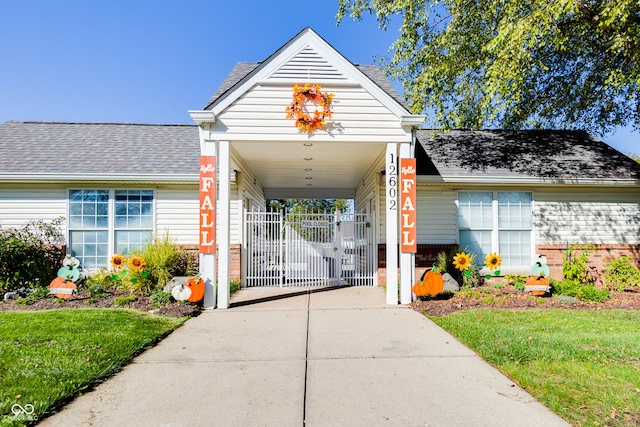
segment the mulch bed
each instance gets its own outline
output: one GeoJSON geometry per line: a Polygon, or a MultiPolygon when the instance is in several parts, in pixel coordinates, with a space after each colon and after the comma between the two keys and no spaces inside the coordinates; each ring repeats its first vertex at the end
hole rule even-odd
{"type": "Polygon", "coordinates": [[[594,309],[598,310],[613,309],[640,310],[640,292],[633,290],[626,292],[615,292],[610,300],[600,303],[578,302],[567,304],[556,298],[531,296],[524,291],[517,290],[512,286],[506,286],[502,288],[498,288],[488,285],[472,289],[477,292],[468,293],[462,292],[447,296],[439,296],[431,299],[414,301],[411,306],[416,310],[428,316],[441,317],[454,312],[482,308],[495,308],[521,310],[526,309],[556,308],[569,309],[594,309]]]}
{"type": "Polygon", "coordinates": [[[118,297],[125,297],[132,294],[126,293],[109,293],[108,297],[100,298],[92,298],[89,292],[80,292],[73,298],[67,300],[63,300],[56,298],[50,298],[40,299],[31,304],[25,304],[15,303],[19,300],[0,301],[0,311],[39,310],[70,308],[128,308],[140,310],[178,318],[187,316],[194,317],[198,315],[202,309],[201,305],[190,303],[173,301],[165,305],[159,307],[155,305],[148,296],[137,296],[137,300],[123,305],[116,305],[115,300],[118,297]]]}

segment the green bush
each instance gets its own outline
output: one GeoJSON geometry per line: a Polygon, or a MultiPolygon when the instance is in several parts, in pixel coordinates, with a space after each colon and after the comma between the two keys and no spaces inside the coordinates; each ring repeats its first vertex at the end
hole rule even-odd
{"type": "Polygon", "coordinates": [[[527,280],[529,276],[525,274],[509,274],[505,275],[505,280],[517,290],[525,290],[526,284],[526,280],[527,280]]]}
{"type": "Polygon", "coordinates": [[[566,279],[560,281],[551,280],[552,288],[552,293],[555,295],[563,295],[577,298],[582,301],[589,302],[603,302],[610,298],[611,298],[611,292],[606,289],[598,289],[591,283],[582,283],[576,280],[566,279]]]}
{"type": "Polygon", "coordinates": [[[60,245],[63,241],[63,235],[60,228],[64,218],[59,218],[49,223],[42,221],[33,221],[26,224],[21,228],[14,228],[0,229],[0,291],[10,291],[23,287],[33,288],[40,287],[47,287],[57,274],[57,270],[61,267],[64,254],[60,245]]]}
{"type": "Polygon", "coordinates": [[[609,289],[621,292],[627,287],[640,287],[640,269],[633,264],[631,258],[627,256],[621,256],[610,261],[604,269],[603,278],[604,283],[609,289]]]}
{"type": "Polygon", "coordinates": [[[562,266],[563,277],[570,280],[575,280],[581,283],[592,283],[595,281],[589,270],[589,254],[596,249],[595,245],[588,244],[586,245],[575,245],[569,246],[568,250],[563,256],[563,268],[562,266]]]}
{"type": "Polygon", "coordinates": [[[163,290],[164,289],[157,288],[151,292],[150,296],[150,300],[156,308],[170,303],[171,293],[163,290]]]}
{"type": "Polygon", "coordinates": [[[153,287],[164,288],[174,276],[180,276],[187,275],[188,265],[188,257],[185,251],[175,244],[171,242],[167,233],[162,237],[156,236],[153,241],[149,243],[141,253],[146,262],[146,266],[145,270],[149,273],[148,280],[154,284],[153,287]]]}

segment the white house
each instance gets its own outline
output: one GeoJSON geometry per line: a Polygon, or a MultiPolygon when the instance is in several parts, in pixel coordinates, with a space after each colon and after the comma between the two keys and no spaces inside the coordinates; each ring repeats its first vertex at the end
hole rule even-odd
{"type": "Polygon", "coordinates": [[[0,227],[16,227],[31,219],[66,218],[67,250],[81,259],[84,268],[106,267],[111,255],[139,245],[155,233],[168,233],[176,243],[201,251],[201,269],[208,282],[205,306],[227,308],[229,280],[242,279],[244,286],[294,286],[302,284],[387,285],[387,303],[398,304],[398,282],[401,304],[411,301],[411,284],[433,261],[436,253],[458,244],[479,254],[501,253],[505,272],[527,271],[537,253],[544,253],[557,272],[565,246],[578,243],[597,244],[602,260],[624,253],[640,259],[640,164],[580,131],[459,131],[436,133],[420,128],[425,117],[411,114],[379,68],[353,64],[308,27],[262,62],[237,64],[203,109],[190,111],[195,125],[100,123],[7,122],[0,125],[0,227]],[[281,217],[279,213],[265,213],[266,200],[282,198],[353,198],[355,213],[281,217]],[[300,129],[286,111],[293,101],[295,84],[314,129],[300,129]],[[306,83],[319,89],[318,97],[300,95],[306,83]],[[332,94],[330,107],[317,101],[332,94]],[[219,295],[213,294],[213,281],[218,280],[219,295]]]}

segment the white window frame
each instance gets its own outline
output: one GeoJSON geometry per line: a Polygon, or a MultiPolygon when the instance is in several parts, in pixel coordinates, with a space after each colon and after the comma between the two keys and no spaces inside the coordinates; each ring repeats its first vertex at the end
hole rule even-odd
{"type": "MultiPolygon", "coordinates": [[[[517,189],[502,189],[498,190],[482,189],[458,189],[455,196],[456,215],[457,245],[461,242],[460,233],[461,230],[459,212],[460,208],[459,201],[459,193],[491,193],[492,197],[492,217],[491,240],[491,252],[499,252],[499,233],[501,229],[498,226],[498,216],[499,212],[498,199],[498,193],[506,192],[529,193],[531,196],[531,208],[530,249],[531,259],[529,264],[518,266],[504,266],[500,268],[502,275],[512,273],[528,273],[535,254],[536,243],[535,238],[536,234],[535,229],[535,220],[534,216],[535,210],[535,194],[533,190],[517,189]]],[[[474,263],[482,269],[484,266],[484,259],[479,259],[474,263]]]]}
{"type": "MultiPolygon", "coordinates": [[[[115,224],[115,192],[123,190],[134,191],[151,191],[153,199],[152,204],[152,236],[155,236],[157,223],[157,192],[155,188],[141,187],[79,187],[68,187],[66,190],[66,240],[70,246],[71,240],[71,231],[83,231],[83,228],[72,228],[70,222],[71,201],[70,196],[70,191],[108,191],[108,226],[107,230],[108,236],[108,260],[115,253],[115,238],[116,232],[124,229],[116,229],[115,224]]],[[[107,260],[107,264],[97,268],[108,267],[109,264],[107,260]]]]}

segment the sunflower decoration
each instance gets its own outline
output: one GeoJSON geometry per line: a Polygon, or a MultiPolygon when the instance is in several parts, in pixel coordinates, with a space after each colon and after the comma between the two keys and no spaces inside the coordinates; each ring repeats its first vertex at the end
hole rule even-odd
{"type": "Polygon", "coordinates": [[[296,83],[293,88],[293,101],[286,109],[287,119],[294,119],[296,127],[300,130],[309,133],[322,129],[325,126],[326,122],[332,115],[331,105],[334,94],[322,92],[319,84],[312,85],[306,82],[302,88],[296,83]],[[314,103],[317,107],[311,115],[307,109],[307,103],[314,103]]]}
{"type": "Polygon", "coordinates": [[[144,269],[146,267],[146,263],[143,257],[138,255],[133,255],[129,260],[128,264],[132,271],[139,273],[141,273],[144,269]]]}
{"type": "Polygon", "coordinates": [[[121,254],[116,254],[111,258],[110,262],[111,266],[117,271],[118,271],[122,270],[125,266],[126,265],[126,261],[125,257],[121,254]]]}
{"type": "Polygon", "coordinates": [[[453,258],[454,259],[453,264],[456,268],[463,272],[467,272],[472,265],[473,259],[471,255],[464,252],[461,252],[456,254],[453,258]]]}
{"type": "MultiPolygon", "coordinates": [[[[498,276],[500,275],[500,271],[498,268],[500,267],[502,260],[500,254],[494,252],[489,254],[484,261],[485,267],[494,272],[493,275],[498,276]]],[[[485,277],[488,280],[492,278],[492,274],[486,274],[485,277]]]]}

